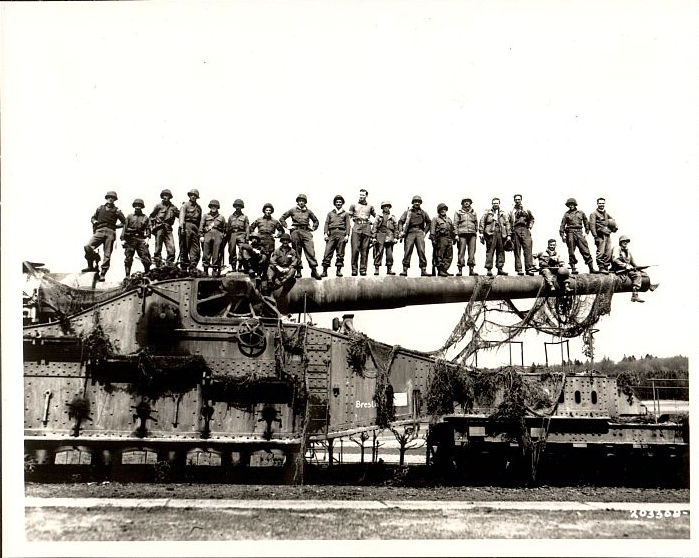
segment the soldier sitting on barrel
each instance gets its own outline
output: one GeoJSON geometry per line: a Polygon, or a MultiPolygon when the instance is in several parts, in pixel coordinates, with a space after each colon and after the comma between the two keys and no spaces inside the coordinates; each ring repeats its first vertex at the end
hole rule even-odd
{"type": "Polygon", "coordinates": [[[123,246],[125,253],[125,277],[130,276],[134,253],[138,254],[146,273],[150,270],[151,262],[151,257],[149,252],[148,243],[151,233],[149,217],[143,213],[144,203],[142,199],[135,199],[132,205],[134,212],[126,217],[126,223],[120,238],[123,242],[123,246]]]}
{"type": "MultiPolygon", "coordinates": [[[[623,234],[619,239],[619,247],[614,249],[612,260],[612,268],[617,275],[628,275],[632,283],[633,290],[631,300],[635,302],[646,302],[639,297],[638,293],[642,285],[643,278],[648,276],[643,270],[646,266],[638,266],[635,261],[628,247],[631,238],[623,234]]],[[[658,285],[650,285],[650,291],[654,290],[658,285]]]]}
{"type": "Polygon", "coordinates": [[[539,260],[539,267],[540,273],[543,277],[548,288],[552,291],[558,291],[556,281],[563,295],[571,292],[568,279],[569,275],[569,271],[564,262],[557,253],[557,244],[555,239],[549,239],[546,251],[538,253],[535,257],[539,260]]]}
{"type": "Polygon", "coordinates": [[[252,278],[257,279],[266,280],[269,263],[269,255],[260,243],[260,234],[256,232],[251,232],[249,236],[249,242],[241,245],[240,255],[244,271],[249,274],[252,278]]]}
{"type": "Polygon", "coordinates": [[[295,282],[296,268],[298,264],[298,257],[296,251],[291,245],[291,236],[287,233],[283,233],[280,238],[281,246],[275,250],[271,256],[267,274],[269,291],[275,290],[281,286],[288,290],[293,286],[295,282]]]}

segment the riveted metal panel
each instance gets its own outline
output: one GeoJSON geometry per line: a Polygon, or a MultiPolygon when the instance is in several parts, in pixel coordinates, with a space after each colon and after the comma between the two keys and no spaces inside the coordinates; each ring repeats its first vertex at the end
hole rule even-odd
{"type": "Polygon", "coordinates": [[[29,378],[24,379],[24,429],[38,429],[44,431],[65,431],[73,427],[74,421],[68,417],[69,412],[68,405],[76,395],[82,395],[84,380],[77,378],[29,378]],[[45,414],[46,392],[50,393],[47,418],[47,425],[42,424],[45,414]]]}
{"type": "Polygon", "coordinates": [[[232,376],[232,377],[241,376],[254,375],[260,378],[273,378],[277,376],[275,361],[271,360],[247,359],[242,360],[231,358],[210,358],[206,358],[207,364],[214,374],[232,376]]]}
{"type": "Polygon", "coordinates": [[[80,362],[50,362],[46,363],[24,362],[24,377],[65,377],[78,378],[85,377],[85,369],[80,362]]]}

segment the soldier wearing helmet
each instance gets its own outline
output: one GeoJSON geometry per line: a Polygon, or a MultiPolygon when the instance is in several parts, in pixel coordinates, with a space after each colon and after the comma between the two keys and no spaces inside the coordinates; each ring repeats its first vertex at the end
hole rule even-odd
{"type": "Polygon", "coordinates": [[[590,228],[596,247],[596,259],[598,266],[600,272],[605,274],[609,273],[613,248],[611,240],[611,233],[616,232],[617,228],[616,223],[609,213],[605,210],[606,202],[605,198],[601,197],[596,200],[597,204],[597,208],[590,214],[589,221],[590,228]]]}
{"type": "Polygon", "coordinates": [[[197,201],[199,197],[199,191],[193,188],[188,191],[189,200],[182,205],[179,215],[180,251],[179,259],[181,267],[192,272],[196,269],[201,254],[200,245],[200,237],[203,225],[203,210],[197,201]]]}
{"type": "Polygon", "coordinates": [[[296,270],[299,258],[296,251],[291,245],[291,236],[287,233],[283,233],[280,237],[281,246],[274,251],[270,258],[267,274],[268,281],[266,289],[267,293],[283,286],[284,292],[288,292],[295,283],[296,270]]]}
{"type": "Polygon", "coordinates": [[[118,199],[115,191],[108,191],[105,196],[106,202],[97,208],[91,219],[93,234],[84,248],[85,258],[88,264],[87,268],[83,269],[84,272],[97,271],[97,267],[100,257],[94,249],[100,246],[104,245],[104,255],[98,281],[103,281],[110,266],[110,261],[116,236],[116,229],[122,227],[126,221],[124,214],[117,208],[114,202],[118,199]]]}
{"type": "Polygon", "coordinates": [[[344,264],[344,259],[346,244],[349,238],[350,226],[350,214],[342,208],[345,202],[342,195],[337,194],[333,199],[334,208],[327,214],[324,226],[324,239],[326,243],[322,264],[323,268],[322,277],[327,277],[327,271],[331,264],[333,254],[335,254],[336,273],[337,277],[342,277],[342,268],[344,264]]]}
{"type": "Polygon", "coordinates": [[[376,218],[372,226],[373,253],[375,270],[373,274],[378,276],[384,253],[385,253],[386,269],[386,275],[395,275],[392,268],[394,262],[393,255],[393,247],[397,239],[399,227],[395,216],[391,214],[392,203],[384,200],[381,204],[381,212],[376,218]]]}
{"type": "Polygon", "coordinates": [[[351,204],[348,211],[349,214],[354,223],[351,236],[351,256],[352,275],[356,276],[358,271],[363,277],[367,272],[369,247],[371,239],[371,217],[376,217],[376,213],[374,207],[367,202],[368,191],[363,188],[359,190],[359,198],[358,202],[351,204]]]}
{"type": "Polygon", "coordinates": [[[251,232],[257,230],[260,236],[260,245],[269,257],[275,248],[275,232],[278,237],[284,233],[284,228],[278,220],[272,217],[274,210],[274,206],[270,203],[265,203],[262,208],[264,214],[252,222],[249,229],[251,232]]]}
{"type": "Polygon", "coordinates": [[[569,275],[569,271],[564,262],[557,252],[557,245],[555,239],[548,239],[547,250],[539,253],[535,256],[539,262],[539,270],[548,288],[552,291],[559,290],[563,295],[571,292],[568,279],[569,275]]]}
{"type": "Polygon", "coordinates": [[[469,276],[479,275],[474,271],[475,263],[476,241],[478,230],[478,218],[476,213],[472,207],[472,201],[469,197],[461,199],[461,208],[456,211],[453,220],[455,231],[457,238],[458,258],[457,262],[458,270],[456,275],[461,276],[465,262],[469,268],[469,276]],[[468,248],[468,260],[464,259],[468,248]]]}
{"type": "Polygon", "coordinates": [[[587,217],[584,212],[577,209],[577,202],[575,198],[569,198],[565,204],[568,208],[562,219],[559,231],[561,238],[567,245],[569,256],[570,269],[572,274],[578,273],[575,267],[577,260],[575,256],[575,248],[577,247],[589,269],[590,273],[597,273],[593,266],[593,262],[585,236],[590,233],[590,226],[587,217]]]}
{"type": "MultiPolygon", "coordinates": [[[[641,288],[643,279],[647,274],[639,269],[629,248],[630,237],[623,235],[619,238],[619,246],[613,249],[612,264],[612,269],[618,275],[622,276],[627,275],[632,282],[632,301],[641,303],[645,301],[639,297],[638,293],[641,288]]],[[[650,290],[654,290],[657,285],[652,285],[650,290]]]]}
{"type": "Polygon", "coordinates": [[[486,255],[485,268],[487,271],[487,276],[492,276],[493,259],[495,255],[495,265],[497,269],[497,275],[508,275],[503,269],[505,262],[505,242],[511,242],[511,227],[510,220],[507,214],[500,209],[500,199],[496,197],[491,200],[491,208],[484,213],[479,223],[479,233],[481,243],[486,245],[486,255]]]}
{"type": "Polygon", "coordinates": [[[202,238],[203,254],[202,260],[204,273],[208,275],[209,266],[212,268],[212,276],[219,277],[222,264],[222,256],[221,245],[225,236],[226,222],[224,216],[219,213],[220,205],[218,200],[212,199],[208,206],[210,211],[203,216],[201,234],[202,238]]]}
{"type": "Polygon", "coordinates": [[[303,252],[305,252],[309,267],[313,278],[320,280],[321,276],[317,271],[317,260],[316,260],[312,233],[319,227],[320,222],[313,212],[306,206],[307,202],[307,198],[305,194],[299,194],[296,199],[297,205],[281,215],[280,221],[286,229],[286,219],[290,217],[292,221],[291,238],[292,244],[297,253],[298,259],[296,263],[296,277],[301,277],[301,271],[302,267],[301,258],[303,252]]]}
{"type": "Polygon", "coordinates": [[[175,246],[173,233],[174,221],[179,217],[179,212],[171,201],[173,195],[169,189],[163,189],[160,194],[161,202],[155,205],[154,210],[150,213],[151,229],[151,233],[155,237],[154,258],[155,267],[162,267],[162,249],[164,244],[166,252],[166,263],[170,266],[174,265],[175,259],[175,246]]]}
{"type": "Polygon", "coordinates": [[[229,216],[226,228],[226,240],[228,244],[229,262],[232,271],[244,271],[242,258],[239,260],[241,245],[248,242],[248,237],[250,230],[250,225],[248,217],[241,211],[244,207],[244,203],[242,199],[237,199],[233,202],[234,212],[229,216]]]}
{"type": "Polygon", "coordinates": [[[410,264],[413,248],[417,248],[421,276],[428,276],[427,269],[427,262],[425,254],[425,233],[430,229],[431,221],[426,211],[421,208],[422,199],[419,195],[415,195],[412,199],[411,205],[402,215],[398,222],[399,230],[399,241],[404,239],[403,271],[399,274],[406,277],[410,264]]]}
{"type": "Polygon", "coordinates": [[[126,222],[121,234],[120,239],[123,243],[125,254],[124,264],[126,277],[130,276],[134,255],[137,252],[146,273],[150,270],[151,262],[151,257],[149,252],[148,243],[151,234],[150,219],[141,211],[144,207],[144,203],[142,199],[136,198],[132,205],[135,211],[126,217],[126,222]]]}
{"type": "Polygon", "coordinates": [[[453,258],[453,245],[456,241],[456,236],[452,220],[447,216],[448,206],[444,203],[440,203],[437,207],[438,214],[431,220],[430,235],[433,247],[433,275],[435,274],[435,270],[440,277],[445,277],[453,275],[448,272],[453,258]]]}

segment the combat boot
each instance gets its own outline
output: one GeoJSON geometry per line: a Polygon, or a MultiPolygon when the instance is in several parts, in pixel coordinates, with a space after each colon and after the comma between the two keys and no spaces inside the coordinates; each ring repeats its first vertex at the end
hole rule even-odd
{"type": "Polygon", "coordinates": [[[87,259],[88,266],[87,267],[82,269],[81,271],[84,272],[92,272],[97,271],[97,268],[93,266],[93,260],[91,259],[87,259]]]}
{"type": "Polygon", "coordinates": [[[408,274],[408,267],[404,267],[403,270],[404,271],[399,274],[401,276],[407,276],[408,274]]]}
{"type": "Polygon", "coordinates": [[[321,280],[322,278],[320,274],[318,274],[316,267],[312,267],[311,270],[311,277],[318,280],[321,280]]]}
{"type": "Polygon", "coordinates": [[[220,268],[218,267],[214,267],[213,269],[212,276],[215,277],[219,277],[221,273],[220,268]]]}
{"type": "Polygon", "coordinates": [[[479,274],[474,270],[474,266],[469,266],[469,276],[478,276],[479,274]]]}
{"type": "Polygon", "coordinates": [[[458,266],[458,269],[455,275],[458,276],[462,276],[462,270],[463,266],[458,266]]]}
{"type": "Polygon", "coordinates": [[[497,275],[501,275],[505,276],[509,274],[508,273],[503,271],[502,268],[498,268],[497,275]]]}
{"type": "Polygon", "coordinates": [[[631,301],[634,302],[638,302],[642,303],[645,302],[644,300],[639,297],[638,292],[634,290],[632,294],[631,301]]]}
{"type": "Polygon", "coordinates": [[[375,266],[375,268],[374,275],[377,276],[379,275],[379,266],[375,266]]]}
{"type": "Polygon", "coordinates": [[[426,277],[426,276],[430,276],[432,275],[427,272],[426,268],[421,268],[421,276],[426,277]]]}
{"type": "Polygon", "coordinates": [[[341,272],[341,267],[337,267],[336,270],[336,276],[339,277],[343,277],[342,270],[341,272]]]}
{"type": "Polygon", "coordinates": [[[606,266],[600,265],[599,268],[599,273],[604,274],[609,274],[609,271],[606,266]]]}
{"type": "Polygon", "coordinates": [[[131,265],[126,265],[125,263],[125,277],[130,277],[131,271],[131,265]]]}
{"type": "Polygon", "coordinates": [[[487,269],[487,271],[486,276],[491,277],[493,277],[492,269],[487,269]]]}
{"type": "Polygon", "coordinates": [[[570,271],[572,275],[576,275],[579,273],[574,265],[571,265],[571,267],[570,271]]]}
{"type": "Polygon", "coordinates": [[[98,282],[104,282],[106,277],[106,271],[101,271],[98,276],[97,279],[98,282]]]}
{"type": "Polygon", "coordinates": [[[367,274],[366,270],[361,270],[360,273],[361,276],[366,276],[367,274]]]}
{"type": "Polygon", "coordinates": [[[597,274],[598,272],[594,267],[594,266],[591,262],[589,265],[588,263],[589,273],[592,274],[597,274]]]}
{"type": "Polygon", "coordinates": [[[321,277],[326,278],[328,275],[327,270],[328,272],[328,266],[323,266],[323,271],[321,275],[321,277]]]}
{"type": "Polygon", "coordinates": [[[530,268],[526,270],[526,275],[529,276],[534,276],[535,274],[536,268],[530,268]]]}
{"type": "Polygon", "coordinates": [[[453,275],[441,269],[438,272],[438,276],[443,277],[449,277],[453,275]]]}
{"type": "Polygon", "coordinates": [[[295,277],[297,278],[301,278],[302,277],[301,270],[299,267],[296,271],[295,277]]]}
{"type": "Polygon", "coordinates": [[[387,266],[387,270],[386,274],[389,275],[395,275],[395,272],[392,272],[392,266],[387,266]]]}

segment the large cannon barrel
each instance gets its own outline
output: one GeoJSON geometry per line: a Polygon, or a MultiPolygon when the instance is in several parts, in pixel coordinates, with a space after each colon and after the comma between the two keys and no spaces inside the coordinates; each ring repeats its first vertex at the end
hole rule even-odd
{"type": "MultiPolygon", "coordinates": [[[[539,276],[497,276],[491,279],[484,276],[448,277],[413,277],[388,276],[384,277],[355,277],[333,278],[320,281],[308,278],[299,279],[291,290],[277,300],[280,311],[291,313],[306,311],[313,312],[390,309],[414,305],[468,302],[477,288],[482,289],[479,297],[489,300],[535,298],[542,291],[543,278],[539,276]],[[489,290],[487,282],[491,282],[489,290]]],[[[632,291],[632,284],[628,277],[599,274],[584,274],[570,277],[570,285],[575,295],[585,295],[608,292],[611,287],[615,293],[632,291]]],[[[650,286],[650,279],[644,275],[641,291],[646,291],[650,286]]]]}

